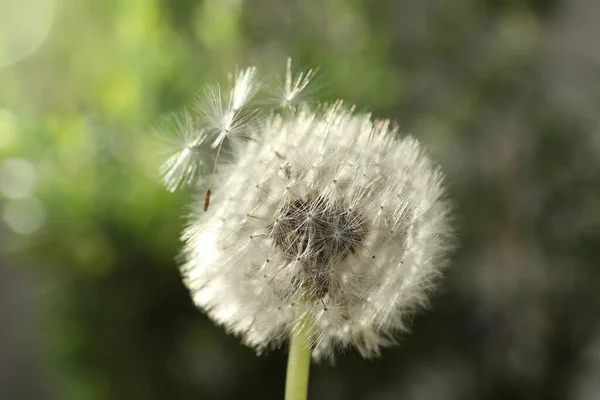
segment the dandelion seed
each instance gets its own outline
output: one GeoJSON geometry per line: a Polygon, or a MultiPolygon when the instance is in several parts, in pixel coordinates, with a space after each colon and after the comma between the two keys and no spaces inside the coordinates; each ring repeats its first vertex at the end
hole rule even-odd
{"type": "Polygon", "coordinates": [[[232,102],[233,95],[227,102],[222,98],[220,86],[216,85],[207,86],[204,91],[204,97],[199,107],[200,113],[208,125],[209,131],[216,136],[210,147],[216,149],[225,139],[230,137],[248,139],[247,133],[248,128],[260,113],[260,110],[252,110],[242,114],[242,109],[233,109],[232,102]]]}
{"type": "MultiPolygon", "coordinates": [[[[250,67],[244,70],[239,71],[233,80],[233,87],[230,98],[231,108],[234,111],[238,111],[255,95],[259,88],[259,85],[256,79],[256,74],[257,70],[256,67],[250,67]]],[[[232,80],[231,76],[229,80],[232,80]]]]}
{"type": "Polygon", "coordinates": [[[299,73],[295,79],[292,74],[291,65],[292,61],[289,57],[287,61],[284,95],[282,103],[282,106],[286,107],[287,106],[297,99],[299,95],[307,86],[313,77],[316,71],[311,69],[304,73],[304,72],[299,73]]]}
{"type": "Polygon", "coordinates": [[[204,200],[204,211],[208,210],[213,182],[223,143],[226,138],[234,137],[248,140],[252,138],[246,133],[251,123],[260,115],[260,110],[256,109],[243,113],[243,108],[257,92],[260,85],[256,79],[256,67],[251,67],[240,71],[234,76],[230,76],[230,81],[232,85],[227,102],[223,99],[219,85],[207,86],[204,91],[205,99],[201,101],[200,112],[217,136],[211,145],[211,149],[217,149],[217,154],[204,200]]]}
{"type": "Polygon", "coordinates": [[[178,114],[171,114],[164,117],[155,125],[155,132],[157,137],[167,148],[168,155],[166,160],[161,166],[160,170],[162,181],[168,190],[172,192],[181,187],[189,185],[192,182],[203,162],[201,155],[201,146],[206,138],[205,132],[197,129],[194,119],[188,111],[178,114]]]}
{"type": "Polygon", "coordinates": [[[301,96],[305,94],[308,86],[312,81],[317,72],[314,68],[309,70],[300,72],[295,75],[292,69],[292,59],[288,58],[287,60],[285,77],[282,84],[280,81],[273,86],[269,98],[275,101],[278,107],[285,109],[293,108],[301,104],[301,100],[307,96],[301,96]]]}
{"type": "Polygon", "coordinates": [[[242,138],[246,139],[250,137],[245,133],[251,124],[261,112],[257,109],[250,110],[245,113],[243,109],[256,93],[258,91],[259,85],[256,79],[256,67],[251,67],[241,71],[234,77],[229,77],[232,82],[232,87],[226,99],[223,98],[219,84],[207,86],[204,91],[204,97],[199,103],[198,107],[199,111],[216,137],[211,146],[215,150],[227,137],[242,138]]]}

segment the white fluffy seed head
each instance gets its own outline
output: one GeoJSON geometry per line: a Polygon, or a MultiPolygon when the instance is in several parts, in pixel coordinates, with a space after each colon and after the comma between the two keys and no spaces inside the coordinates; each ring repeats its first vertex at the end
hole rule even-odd
{"type": "Polygon", "coordinates": [[[185,262],[182,267],[183,276],[196,304],[207,312],[212,319],[243,339],[246,344],[259,350],[279,346],[303,320],[313,323],[313,356],[318,359],[332,357],[336,348],[356,347],[365,358],[378,355],[381,347],[393,343],[394,332],[405,329],[406,316],[426,301],[426,294],[444,265],[450,236],[449,207],[444,195],[441,173],[423,152],[418,142],[411,137],[400,138],[388,121],[374,121],[367,115],[354,113],[339,103],[313,110],[304,105],[281,114],[272,111],[256,125],[247,128],[251,141],[230,141],[232,158],[218,168],[210,208],[204,213],[201,201],[195,206],[183,235],[185,262]]]}

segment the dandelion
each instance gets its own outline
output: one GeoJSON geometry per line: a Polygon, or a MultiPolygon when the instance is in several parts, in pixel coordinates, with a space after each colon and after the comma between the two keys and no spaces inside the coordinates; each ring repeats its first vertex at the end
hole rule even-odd
{"type": "Polygon", "coordinates": [[[426,303],[426,296],[443,268],[451,234],[449,205],[445,198],[442,173],[423,151],[418,141],[409,136],[401,138],[388,121],[373,120],[368,114],[357,113],[340,102],[314,109],[304,106],[282,114],[273,111],[248,130],[256,140],[230,142],[232,157],[216,174],[212,208],[204,213],[201,201],[194,207],[183,235],[185,261],[181,268],[184,280],[196,304],[216,322],[258,351],[277,347],[291,340],[286,399],[305,398],[310,357],[319,360],[332,358],[340,350],[355,348],[365,357],[379,356],[382,347],[393,345],[395,333],[406,329],[406,320],[417,307],[426,303]]]}

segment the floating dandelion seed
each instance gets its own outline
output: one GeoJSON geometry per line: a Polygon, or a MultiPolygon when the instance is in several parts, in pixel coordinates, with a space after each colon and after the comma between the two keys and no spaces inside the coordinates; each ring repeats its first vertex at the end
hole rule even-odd
{"type": "Polygon", "coordinates": [[[201,146],[206,139],[206,135],[204,131],[198,129],[193,117],[187,111],[180,114],[171,114],[164,117],[156,124],[155,129],[158,139],[166,145],[169,153],[167,160],[161,166],[160,171],[163,183],[169,191],[173,192],[180,187],[189,185],[195,177],[198,169],[203,164],[203,159],[201,156],[201,146]]]}
{"type": "Polygon", "coordinates": [[[291,58],[288,58],[286,68],[285,85],[282,91],[281,107],[286,108],[291,106],[294,102],[298,102],[298,97],[306,88],[314,76],[316,72],[315,70],[311,69],[305,72],[301,72],[295,77],[293,76],[292,67],[292,62],[291,58]]]}
{"type": "Polygon", "coordinates": [[[217,149],[213,170],[205,196],[203,210],[207,211],[210,202],[211,190],[216,169],[224,140],[231,137],[235,138],[250,139],[246,133],[250,125],[256,118],[261,111],[257,109],[244,113],[243,107],[249,102],[259,89],[259,84],[256,79],[256,67],[250,67],[239,72],[234,76],[230,76],[231,87],[227,101],[223,99],[219,85],[211,85],[206,87],[204,91],[204,99],[199,102],[199,111],[206,121],[209,129],[217,135],[210,148],[217,149]]]}
{"type": "Polygon", "coordinates": [[[230,75],[230,81],[233,81],[233,87],[231,96],[232,110],[237,111],[241,109],[256,93],[260,86],[256,79],[256,74],[257,70],[256,67],[251,67],[240,71],[232,78],[230,75]]]}
{"type": "Polygon", "coordinates": [[[205,87],[202,99],[198,102],[197,107],[199,114],[204,117],[208,130],[213,133],[216,137],[211,145],[213,149],[217,148],[225,138],[240,138],[247,139],[248,137],[245,133],[250,125],[256,118],[261,111],[257,109],[253,109],[245,112],[244,108],[256,93],[260,86],[256,79],[256,67],[251,67],[241,71],[236,75],[230,77],[232,87],[229,92],[227,97],[223,98],[220,85],[216,84],[205,87]]]}
{"type": "MultiPolygon", "coordinates": [[[[272,111],[256,124],[243,127],[244,134],[253,137],[253,141],[231,141],[231,160],[217,172],[211,211],[207,211],[213,179],[204,201],[197,204],[183,235],[185,261],[181,268],[185,283],[190,290],[195,303],[215,321],[242,338],[244,343],[258,350],[278,346],[292,337],[288,372],[295,369],[292,355],[301,354],[304,347],[315,359],[332,358],[336,350],[354,346],[364,357],[378,356],[381,348],[394,342],[394,333],[405,329],[406,318],[420,305],[426,303],[426,295],[444,266],[452,230],[449,223],[450,207],[445,198],[442,175],[412,136],[401,138],[388,121],[375,121],[367,114],[356,113],[339,101],[329,106],[314,109],[302,104],[281,114],[272,111]]],[[[238,76],[229,104],[243,104],[253,93],[254,68],[238,76]]],[[[305,89],[312,75],[311,71],[292,79],[289,59],[285,89],[291,100],[305,89]]],[[[208,94],[212,104],[223,104],[215,86],[208,94]]],[[[210,115],[225,115],[220,109],[208,109],[210,115]]]]}

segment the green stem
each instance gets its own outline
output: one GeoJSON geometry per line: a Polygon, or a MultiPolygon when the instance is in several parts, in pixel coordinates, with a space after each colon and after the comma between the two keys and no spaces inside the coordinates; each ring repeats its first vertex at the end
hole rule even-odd
{"type": "Polygon", "coordinates": [[[307,396],[311,355],[311,325],[306,318],[297,325],[292,334],[288,359],[287,370],[285,396],[285,400],[306,400],[307,396]]]}

